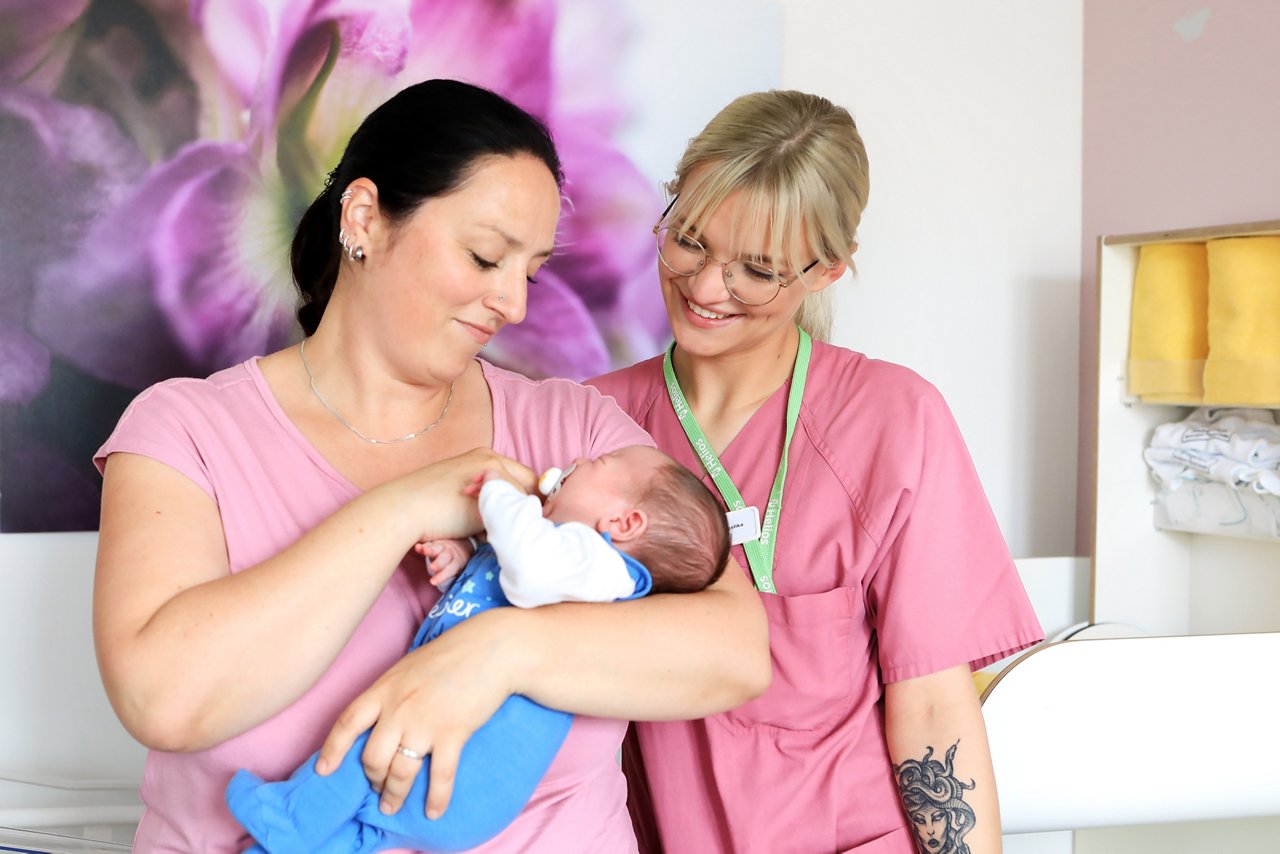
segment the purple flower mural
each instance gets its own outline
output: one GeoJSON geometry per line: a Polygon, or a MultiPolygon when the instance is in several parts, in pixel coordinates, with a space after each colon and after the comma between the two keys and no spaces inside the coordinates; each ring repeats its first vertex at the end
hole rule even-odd
{"type": "Polygon", "coordinates": [[[0,185],[6,188],[0,218],[0,532],[95,529],[99,483],[89,459],[135,393],[168,376],[201,376],[297,339],[287,249],[294,225],[363,116],[396,91],[423,78],[456,77],[493,88],[547,121],[562,150],[567,184],[558,253],[530,295],[527,322],[503,330],[485,356],[528,374],[585,377],[657,352],[666,334],[649,228],[659,208],[658,190],[619,149],[615,136],[627,113],[604,72],[622,34],[605,9],[577,5],[602,19],[573,50],[556,49],[561,3],[543,0],[0,0],[0,185]]]}

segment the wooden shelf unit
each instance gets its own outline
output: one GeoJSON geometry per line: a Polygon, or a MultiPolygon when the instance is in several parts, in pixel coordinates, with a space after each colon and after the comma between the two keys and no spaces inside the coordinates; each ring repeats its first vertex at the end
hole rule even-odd
{"type": "Polygon", "coordinates": [[[1101,238],[1099,242],[1097,432],[1091,610],[1091,621],[1129,624],[1151,635],[1172,635],[1280,631],[1280,543],[1159,530],[1152,523],[1152,505],[1157,488],[1141,455],[1156,425],[1186,418],[1192,407],[1146,404],[1128,394],[1126,374],[1134,277],[1139,248],[1150,243],[1203,241],[1227,237],[1280,235],[1280,220],[1101,238]]]}

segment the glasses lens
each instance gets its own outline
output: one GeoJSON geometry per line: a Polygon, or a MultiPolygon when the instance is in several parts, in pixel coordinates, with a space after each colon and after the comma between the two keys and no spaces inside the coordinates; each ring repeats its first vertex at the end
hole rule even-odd
{"type": "Polygon", "coordinates": [[[673,228],[664,227],[657,232],[657,247],[661,260],[674,274],[687,276],[696,275],[706,264],[706,252],[700,243],[690,236],[673,228]]]}
{"type": "MultiPolygon", "coordinates": [[[[726,287],[732,297],[742,303],[750,305],[762,305],[770,302],[776,297],[783,282],[778,273],[766,266],[746,260],[738,259],[724,265],[722,272],[726,287]]],[[[683,276],[696,276],[706,265],[708,258],[705,248],[692,236],[671,227],[663,227],[657,231],[657,248],[663,264],[675,274],[683,276]]]]}
{"type": "Polygon", "coordinates": [[[727,287],[731,295],[740,302],[750,305],[761,305],[771,302],[777,295],[782,283],[780,276],[773,270],[765,266],[740,259],[729,263],[725,268],[725,278],[727,287]]]}

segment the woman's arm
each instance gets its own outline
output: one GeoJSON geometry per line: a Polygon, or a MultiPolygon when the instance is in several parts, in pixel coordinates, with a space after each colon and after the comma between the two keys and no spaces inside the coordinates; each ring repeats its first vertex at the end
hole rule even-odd
{"type": "Polygon", "coordinates": [[[951,850],[946,841],[959,833],[963,842],[976,854],[999,854],[1003,847],[995,779],[979,700],[967,664],[936,673],[885,685],[885,721],[887,742],[905,811],[922,854],[936,850],[951,850]],[[926,843],[935,838],[942,843],[934,848],[926,843]]]}
{"type": "Polygon", "coordinates": [[[111,454],[106,464],[94,603],[95,644],[106,691],[125,727],[145,746],[172,751],[202,750],[248,729],[284,708],[318,680],[356,629],[406,552],[422,538],[464,535],[480,527],[473,501],[461,496],[462,486],[484,467],[509,463],[491,452],[480,450],[437,464],[373,489],[350,502],[278,555],[233,575],[229,572],[221,521],[214,501],[190,480],[161,462],[128,453],[111,454]]]}
{"type": "Polygon", "coordinates": [[[767,624],[758,596],[734,563],[716,584],[700,593],[659,595],[620,603],[554,605],[533,609],[497,608],[475,616],[407,655],[346,709],[322,747],[319,770],[335,767],[358,734],[373,726],[364,755],[365,769],[390,811],[398,810],[418,769],[416,763],[394,761],[398,744],[432,753],[427,814],[443,812],[450,799],[458,757],[466,740],[512,694],[523,694],[549,707],[595,716],[650,720],[695,718],[732,708],[764,692],[771,678],[767,624]]]}
{"type": "Polygon", "coordinates": [[[767,622],[757,594],[733,559],[717,583],[700,593],[655,595],[633,602],[585,607],[553,606],[510,615],[525,624],[504,632],[517,636],[512,652],[522,656],[513,666],[514,691],[544,704],[586,715],[637,720],[673,720],[697,718],[731,709],[765,692],[771,677],[767,622]]]}

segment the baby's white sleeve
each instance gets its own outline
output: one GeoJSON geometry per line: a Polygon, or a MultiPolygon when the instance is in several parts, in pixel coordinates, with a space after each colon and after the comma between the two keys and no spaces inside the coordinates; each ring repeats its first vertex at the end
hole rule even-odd
{"type": "Polygon", "coordinates": [[[633,595],[636,586],[620,554],[597,532],[585,524],[573,523],[557,525],[543,517],[541,503],[537,497],[524,494],[505,480],[495,479],[485,483],[480,492],[479,509],[500,566],[500,584],[506,596],[515,606],[530,607],[567,601],[612,601],[633,595]]]}

